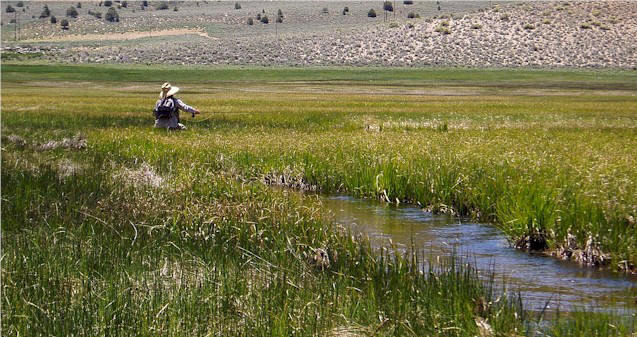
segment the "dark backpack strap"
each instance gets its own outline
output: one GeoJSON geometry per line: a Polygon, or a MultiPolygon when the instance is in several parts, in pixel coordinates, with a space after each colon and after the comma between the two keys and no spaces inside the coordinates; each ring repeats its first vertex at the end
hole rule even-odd
{"type": "Polygon", "coordinates": [[[179,111],[179,107],[178,107],[176,98],[174,96],[170,96],[170,98],[173,102],[173,114],[176,116],[178,124],[180,122],[179,111]]]}
{"type": "Polygon", "coordinates": [[[178,113],[179,108],[177,103],[177,99],[173,96],[170,96],[170,98],[173,102],[173,109],[175,113],[178,113]]]}

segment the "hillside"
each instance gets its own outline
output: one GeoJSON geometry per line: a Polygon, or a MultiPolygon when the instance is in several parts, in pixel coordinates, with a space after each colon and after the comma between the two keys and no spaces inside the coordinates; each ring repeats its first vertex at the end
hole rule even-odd
{"type": "MultiPolygon", "coordinates": [[[[40,19],[33,19],[25,24],[20,33],[22,42],[10,42],[11,31],[4,30],[5,50],[24,52],[42,52],[47,60],[78,63],[136,63],[266,65],[330,65],[524,67],[636,68],[637,64],[637,16],[630,14],[637,12],[637,2],[597,2],[543,2],[491,4],[487,2],[444,2],[440,11],[434,2],[418,2],[413,5],[398,4],[385,20],[382,4],[373,2],[246,2],[236,11],[232,2],[186,2],[171,4],[168,10],[157,10],[150,6],[142,11],[139,2],[127,2],[127,8],[119,8],[120,23],[108,23],[83,13],[89,10],[93,12],[105,9],[89,2],[81,8],[79,17],[71,21],[69,30],[63,30],[40,19]],[[255,19],[257,15],[269,17],[269,24],[264,24],[255,19]],[[283,12],[282,23],[274,23],[278,10],[283,12]],[[377,12],[377,18],[369,18],[366,13],[373,8],[377,12]],[[418,14],[419,18],[407,19],[409,13],[418,14]],[[254,25],[246,24],[249,17],[254,19],[254,25]],[[341,12],[346,6],[349,10],[345,15],[341,12]]],[[[52,11],[61,12],[72,3],[60,4],[51,5],[52,11]]],[[[32,2],[29,10],[40,11],[40,6],[32,2]]]]}

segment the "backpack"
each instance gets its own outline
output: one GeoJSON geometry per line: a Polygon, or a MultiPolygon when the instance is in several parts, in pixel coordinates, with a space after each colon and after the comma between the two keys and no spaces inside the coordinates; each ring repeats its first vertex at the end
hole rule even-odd
{"type": "Polygon", "coordinates": [[[160,104],[158,106],[155,110],[155,117],[159,119],[168,118],[170,118],[177,108],[173,97],[171,95],[171,97],[161,100],[160,104]]]}

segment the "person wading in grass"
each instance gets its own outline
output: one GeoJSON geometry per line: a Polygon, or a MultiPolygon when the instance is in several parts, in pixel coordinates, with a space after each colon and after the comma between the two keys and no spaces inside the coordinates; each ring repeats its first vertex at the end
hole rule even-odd
{"type": "Polygon", "coordinates": [[[160,98],[156,103],[154,110],[153,110],[155,118],[155,128],[166,128],[170,130],[184,130],[187,128],[180,122],[179,115],[179,110],[190,112],[194,118],[195,114],[199,114],[200,111],[186,104],[174,96],[180,89],[167,82],[161,86],[160,98]]]}

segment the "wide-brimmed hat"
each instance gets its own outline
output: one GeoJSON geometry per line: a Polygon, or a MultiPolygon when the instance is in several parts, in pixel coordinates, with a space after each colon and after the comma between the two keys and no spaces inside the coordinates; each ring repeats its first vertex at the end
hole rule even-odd
{"type": "Polygon", "coordinates": [[[170,83],[167,82],[162,85],[162,89],[159,95],[161,99],[175,95],[180,89],[177,87],[173,86],[172,87],[170,83]]]}

